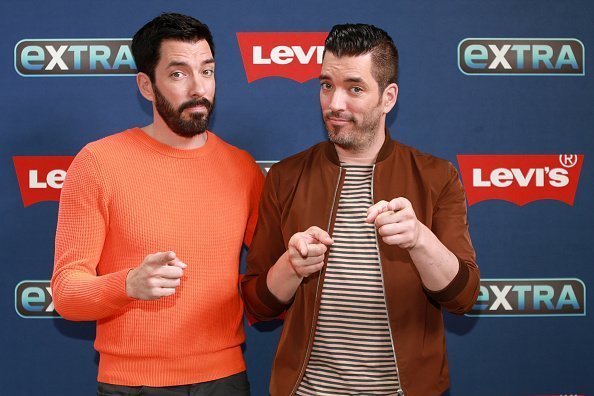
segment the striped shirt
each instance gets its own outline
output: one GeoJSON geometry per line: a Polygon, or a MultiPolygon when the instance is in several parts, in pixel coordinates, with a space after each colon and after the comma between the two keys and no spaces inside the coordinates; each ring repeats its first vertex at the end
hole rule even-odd
{"type": "Polygon", "coordinates": [[[358,394],[393,395],[399,387],[395,358],[389,328],[374,224],[366,223],[367,210],[372,204],[371,190],[372,186],[373,166],[343,165],[346,175],[339,202],[333,234],[334,243],[330,249],[321,298],[321,303],[312,351],[304,376],[297,391],[297,395],[353,395],[358,394]]]}

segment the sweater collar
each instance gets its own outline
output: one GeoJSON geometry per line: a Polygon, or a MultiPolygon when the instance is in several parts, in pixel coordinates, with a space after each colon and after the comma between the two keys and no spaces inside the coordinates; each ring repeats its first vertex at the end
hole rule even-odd
{"type": "Polygon", "coordinates": [[[151,137],[139,128],[133,128],[129,130],[132,137],[139,141],[154,151],[166,156],[178,158],[195,158],[202,157],[209,154],[218,146],[220,139],[215,134],[210,131],[204,131],[208,134],[206,143],[202,147],[194,149],[179,149],[160,142],[151,137]]]}

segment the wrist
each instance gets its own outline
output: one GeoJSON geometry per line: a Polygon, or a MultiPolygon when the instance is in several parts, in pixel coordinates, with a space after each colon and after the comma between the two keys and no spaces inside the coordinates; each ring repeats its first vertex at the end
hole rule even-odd
{"type": "Polygon", "coordinates": [[[284,253],[270,269],[267,274],[266,285],[271,294],[279,301],[285,304],[291,300],[302,281],[303,277],[299,276],[291,264],[289,258],[288,251],[284,253]]]}
{"type": "Polygon", "coordinates": [[[428,228],[421,222],[418,219],[416,220],[417,224],[418,231],[416,237],[416,238],[408,249],[409,252],[414,250],[415,251],[422,250],[426,245],[427,234],[428,228]]]}
{"type": "Polygon", "coordinates": [[[125,290],[128,297],[132,298],[136,298],[133,290],[132,283],[132,279],[134,275],[133,272],[136,270],[133,268],[128,271],[128,272],[126,276],[125,283],[125,290]]]}

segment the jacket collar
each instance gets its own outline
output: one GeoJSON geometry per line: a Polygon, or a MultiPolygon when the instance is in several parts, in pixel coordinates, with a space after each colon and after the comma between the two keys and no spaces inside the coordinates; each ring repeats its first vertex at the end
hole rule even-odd
{"type": "MultiPolygon", "coordinates": [[[[376,161],[376,163],[382,161],[388,157],[392,151],[395,144],[395,141],[391,139],[390,132],[386,127],[385,132],[385,140],[382,146],[379,151],[376,161]]],[[[324,151],[327,158],[333,163],[338,166],[340,166],[340,161],[334,145],[334,144],[328,141],[324,143],[325,145],[324,151]]]]}

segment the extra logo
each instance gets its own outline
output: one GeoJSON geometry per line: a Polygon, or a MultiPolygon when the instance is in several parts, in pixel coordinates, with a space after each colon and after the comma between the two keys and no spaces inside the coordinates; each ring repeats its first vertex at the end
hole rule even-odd
{"type": "Polygon", "coordinates": [[[19,41],[16,45],[14,51],[14,63],[17,73],[25,77],[34,77],[47,76],[51,77],[76,76],[132,76],[137,74],[136,66],[130,49],[131,39],[28,39],[19,41]]]}
{"type": "Polygon", "coordinates": [[[549,38],[545,39],[514,39],[492,38],[469,38],[461,41],[458,46],[458,65],[462,73],[470,75],[560,75],[585,76],[585,52],[583,43],[576,39],[549,38]]]}
{"type": "Polygon", "coordinates": [[[495,199],[508,201],[521,206],[534,201],[548,199],[560,201],[573,206],[584,156],[580,155],[458,155],[457,157],[469,205],[475,204],[482,201],[495,199]]]}
{"type": "Polygon", "coordinates": [[[469,316],[505,317],[510,316],[586,316],[586,287],[581,280],[573,278],[565,279],[481,279],[481,284],[478,299],[470,312],[465,315],[469,316]]]}
{"type": "Polygon", "coordinates": [[[50,318],[61,317],[55,310],[52,297],[52,293],[49,281],[22,281],[15,287],[15,308],[18,315],[24,318],[50,318]]]}
{"type": "Polygon", "coordinates": [[[26,207],[39,202],[46,201],[59,201],[61,189],[66,176],[66,172],[74,157],[72,156],[14,156],[13,160],[21,193],[23,204],[26,207]]]}
{"type": "Polygon", "coordinates": [[[243,61],[248,83],[267,77],[282,77],[302,83],[311,79],[319,77],[324,49],[324,43],[328,33],[323,32],[238,32],[237,37],[243,61]]]}

